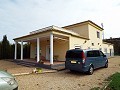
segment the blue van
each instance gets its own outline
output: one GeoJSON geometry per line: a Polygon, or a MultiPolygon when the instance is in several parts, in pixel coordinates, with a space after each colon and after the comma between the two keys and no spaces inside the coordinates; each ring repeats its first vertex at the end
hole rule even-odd
{"type": "Polygon", "coordinates": [[[71,71],[77,71],[84,72],[88,72],[88,74],[92,75],[95,68],[96,69],[102,67],[103,67],[107,68],[108,66],[108,60],[106,56],[107,55],[104,55],[102,51],[98,50],[89,50],[75,49],[71,49],[73,50],[68,50],[66,53],[66,55],[65,68],[70,70],[71,71]]]}

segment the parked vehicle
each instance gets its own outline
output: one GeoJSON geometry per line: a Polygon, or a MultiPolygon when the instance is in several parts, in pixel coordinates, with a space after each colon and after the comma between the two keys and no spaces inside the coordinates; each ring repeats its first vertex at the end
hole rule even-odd
{"type": "Polygon", "coordinates": [[[68,50],[66,53],[66,58],[65,65],[66,69],[69,69],[71,71],[75,71],[86,72],[91,75],[92,75],[94,70],[98,68],[103,67],[107,68],[108,66],[108,60],[106,56],[107,55],[104,55],[102,51],[98,50],[89,50],[75,49],[71,49],[73,50],[68,50]]]}
{"type": "Polygon", "coordinates": [[[10,74],[5,71],[1,70],[0,71],[0,90],[18,90],[18,85],[14,77],[10,74]]]}

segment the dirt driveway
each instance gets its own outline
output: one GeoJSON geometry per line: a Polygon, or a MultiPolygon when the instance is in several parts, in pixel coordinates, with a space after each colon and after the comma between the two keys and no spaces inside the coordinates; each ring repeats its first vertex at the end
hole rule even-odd
{"type": "MultiPolygon", "coordinates": [[[[86,75],[82,73],[73,72],[75,73],[73,73],[68,70],[61,71],[54,73],[35,74],[25,75],[20,76],[16,76],[16,78],[18,82],[19,86],[19,90],[83,90],[89,90],[91,88],[95,87],[99,87],[103,86],[104,83],[103,83],[106,78],[116,72],[120,72],[120,57],[119,56],[109,59],[109,67],[107,68],[103,68],[96,70],[95,71],[93,75],[86,75]]],[[[0,68],[5,69],[9,72],[12,73],[20,72],[18,73],[27,72],[25,71],[29,72],[34,69],[32,68],[24,67],[16,64],[12,62],[8,62],[0,60],[0,68]]]]}
{"type": "Polygon", "coordinates": [[[120,57],[116,57],[109,59],[109,68],[102,68],[95,71],[93,75],[87,75],[80,73],[76,73],[78,72],[73,73],[68,70],[60,71],[56,73],[52,73],[38,74],[34,74],[22,76],[17,76],[16,78],[18,82],[19,86],[19,90],[83,90],[81,89],[85,90],[89,90],[91,88],[96,87],[100,87],[105,83],[102,83],[106,78],[116,72],[120,72],[120,57]]]}

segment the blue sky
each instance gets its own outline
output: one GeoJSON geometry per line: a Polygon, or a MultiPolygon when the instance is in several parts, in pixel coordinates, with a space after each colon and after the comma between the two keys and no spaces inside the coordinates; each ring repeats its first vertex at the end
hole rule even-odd
{"type": "Polygon", "coordinates": [[[120,0],[0,0],[0,40],[2,40],[3,36],[3,35],[7,35],[8,38],[11,43],[13,43],[13,41],[12,39],[17,37],[25,35],[32,31],[45,27],[53,25],[59,26],[59,27],[68,25],[84,21],[89,20],[91,20],[100,26],[102,22],[104,24],[104,28],[105,38],[114,37],[120,37],[120,31],[119,33],[120,27],[120,0]]]}

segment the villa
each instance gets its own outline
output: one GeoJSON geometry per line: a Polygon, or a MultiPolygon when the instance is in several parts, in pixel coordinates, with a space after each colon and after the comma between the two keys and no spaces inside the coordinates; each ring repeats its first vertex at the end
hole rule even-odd
{"type": "Polygon", "coordinates": [[[113,44],[105,42],[103,42],[102,36],[103,38],[103,33],[104,29],[93,22],[89,20],[87,21],[86,21],[70,25],[62,27],[55,26],[51,26],[40,29],[39,29],[35,31],[30,32],[30,34],[21,37],[15,38],[14,37],[15,45],[15,58],[13,59],[17,59],[17,43],[20,42],[21,44],[21,60],[24,60],[23,55],[23,42],[29,42],[30,44],[30,59],[35,60],[38,62],[42,59],[48,60],[50,64],[50,65],[54,64],[54,61],[65,61],[65,54],[67,50],[72,49],[78,48],[83,49],[98,49],[102,51],[109,57],[109,56],[113,56],[114,54],[113,44]]]}

